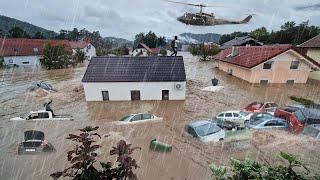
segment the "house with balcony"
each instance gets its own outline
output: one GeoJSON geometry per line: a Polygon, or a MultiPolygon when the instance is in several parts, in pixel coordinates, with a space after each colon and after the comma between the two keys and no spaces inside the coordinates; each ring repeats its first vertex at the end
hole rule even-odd
{"type": "Polygon", "coordinates": [[[300,83],[306,83],[310,72],[314,69],[319,71],[320,64],[297,50],[293,45],[272,45],[270,46],[250,46],[238,47],[234,46],[222,51],[213,58],[217,61],[217,65],[219,69],[226,72],[231,75],[235,76],[251,83],[258,83],[262,84],[275,83],[285,83],[289,84],[300,83]]]}
{"type": "MultiPolygon", "coordinates": [[[[298,46],[302,51],[302,53],[304,53],[308,56],[314,60],[318,63],[320,63],[320,34],[307,41],[298,46]]],[[[310,73],[310,78],[320,80],[320,71],[315,71],[310,73]]]]}
{"type": "Polygon", "coordinates": [[[126,57],[96,57],[92,58],[83,77],[82,82],[84,88],[85,96],[87,101],[123,101],[146,100],[185,100],[186,86],[186,75],[182,56],[172,57],[159,56],[147,57],[126,57]]]}

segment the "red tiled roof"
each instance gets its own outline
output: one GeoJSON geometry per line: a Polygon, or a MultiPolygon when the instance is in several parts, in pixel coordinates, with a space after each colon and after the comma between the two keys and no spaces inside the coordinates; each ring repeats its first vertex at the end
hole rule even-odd
{"type": "Polygon", "coordinates": [[[221,61],[236,65],[247,68],[252,68],[273,58],[290,49],[291,49],[298,53],[304,57],[313,64],[319,68],[320,68],[320,64],[315,61],[312,59],[299,52],[291,45],[274,45],[270,46],[258,46],[240,47],[236,47],[238,51],[238,55],[233,57],[232,55],[231,57],[232,49],[232,48],[227,49],[214,56],[214,59],[221,60],[221,61]]]}
{"type": "Polygon", "coordinates": [[[151,48],[146,45],[147,44],[142,43],[138,44],[140,45],[144,48],[149,52],[155,54],[159,54],[160,52],[160,48],[151,48]]]}
{"type": "Polygon", "coordinates": [[[0,56],[21,56],[36,55],[43,54],[43,49],[46,44],[50,43],[52,46],[63,45],[65,46],[68,52],[72,52],[71,49],[74,49],[78,47],[81,48],[85,47],[85,46],[89,43],[84,41],[78,42],[73,42],[66,40],[54,40],[34,39],[24,39],[17,38],[13,39],[0,39],[0,56]]]}
{"type": "Polygon", "coordinates": [[[286,51],[292,47],[291,45],[282,45],[278,46],[260,46],[240,47],[236,47],[238,50],[238,55],[233,57],[231,56],[232,50],[232,48],[229,48],[223,51],[222,51],[214,57],[216,59],[243,67],[250,68],[254,67],[278,55],[286,51]]]}
{"type": "Polygon", "coordinates": [[[82,41],[70,41],[69,44],[71,48],[71,49],[75,49],[79,48],[82,49],[86,47],[89,43],[90,42],[82,41]]]}
{"type": "Polygon", "coordinates": [[[316,36],[309,40],[305,42],[300,45],[299,46],[299,47],[304,48],[320,48],[320,34],[316,36]]]}

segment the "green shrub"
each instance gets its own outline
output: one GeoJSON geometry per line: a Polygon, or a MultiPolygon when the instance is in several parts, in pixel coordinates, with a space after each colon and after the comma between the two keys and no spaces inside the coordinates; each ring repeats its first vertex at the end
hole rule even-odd
{"type": "Polygon", "coordinates": [[[233,180],[252,179],[267,180],[271,180],[275,179],[280,180],[299,180],[316,179],[320,179],[316,177],[317,176],[312,177],[308,168],[299,160],[297,156],[287,153],[281,151],[280,157],[287,162],[285,166],[283,165],[262,164],[256,161],[250,159],[240,160],[231,158],[231,167],[220,166],[212,165],[210,167],[212,173],[211,177],[220,180],[224,180],[228,179],[233,180]]]}
{"type": "Polygon", "coordinates": [[[70,65],[72,65],[75,63],[69,59],[71,58],[63,45],[53,46],[50,44],[46,44],[43,51],[44,53],[42,63],[47,69],[61,69],[66,68],[70,65]]]}
{"type": "Polygon", "coordinates": [[[219,53],[219,49],[217,47],[213,47],[207,46],[203,44],[199,44],[201,45],[191,46],[189,49],[189,51],[192,55],[200,57],[201,62],[202,61],[206,61],[210,59],[208,58],[211,56],[213,56],[219,53]]]}
{"type": "Polygon", "coordinates": [[[316,103],[314,101],[300,97],[292,96],[288,97],[292,100],[302,104],[306,106],[309,106],[316,105],[316,103]]]}

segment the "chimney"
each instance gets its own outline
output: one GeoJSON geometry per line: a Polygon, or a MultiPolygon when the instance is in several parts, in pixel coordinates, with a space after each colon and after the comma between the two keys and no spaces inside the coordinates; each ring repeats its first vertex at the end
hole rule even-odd
{"type": "Polygon", "coordinates": [[[231,56],[233,56],[233,57],[238,55],[239,54],[238,49],[238,47],[236,46],[232,46],[232,51],[231,56]]]}

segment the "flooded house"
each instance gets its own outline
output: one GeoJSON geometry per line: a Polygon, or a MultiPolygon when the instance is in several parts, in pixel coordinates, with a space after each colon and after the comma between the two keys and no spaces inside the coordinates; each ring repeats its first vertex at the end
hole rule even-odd
{"type": "Polygon", "coordinates": [[[264,43],[260,42],[252,36],[245,36],[241,37],[236,37],[233,39],[224,43],[220,46],[220,49],[223,50],[230,48],[233,46],[263,46],[263,44],[264,43]]]}
{"type": "Polygon", "coordinates": [[[95,49],[94,45],[89,42],[85,41],[70,41],[69,43],[71,50],[72,48],[73,54],[75,54],[77,49],[79,48],[85,55],[85,57],[86,59],[91,60],[91,58],[96,56],[96,47],[95,49]]]}
{"type": "Polygon", "coordinates": [[[268,84],[269,83],[286,83],[290,84],[299,83],[306,83],[309,75],[313,68],[314,69],[319,70],[320,64],[302,53],[300,53],[291,45],[274,45],[272,46],[268,46],[234,47],[222,51],[213,58],[217,61],[217,65],[220,70],[227,72],[227,73],[252,83],[268,84]]]}
{"type": "Polygon", "coordinates": [[[0,39],[0,56],[3,57],[5,65],[11,67],[27,67],[34,68],[41,67],[41,60],[43,56],[43,50],[46,44],[50,44],[53,46],[64,45],[67,51],[71,53],[75,53],[76,49],[79,48],[85,52],[85,56],[88,58],[95,56],[95,50],[94,46],[90,43],[82,41],[77,42],[64,40],[57,40],[35,39],[13,38],[14,39],[7,38],[9,39],[0,39]]]}
{"type": "Polygon", "coordinates": [[[93,57],[89,64],[82,80],[86,99],[88,101],[120,101],[143,100],[185,100],[186,95],[186,76],[183,58],[182,56],[173,57],[156,56],[152,57],[93,57]]]}
{"type": "MultiPolygon", "coordinates": [[[[320,34],[307,41],[298,46],[302,51],[304,53],[311,58],[319,63],[320,63],[320,34]]],[[[320,80],[320,71],[315,71],[310,73],[310,78],[320,80]]]]}
{"type": "Polygon", "coordinates": [[[133,49],[130,53],[131,56],[158,56],[160,52],[160,48],[151,48],[145,44],[144,43],[140,43],[138,46],[133,49]]]}

